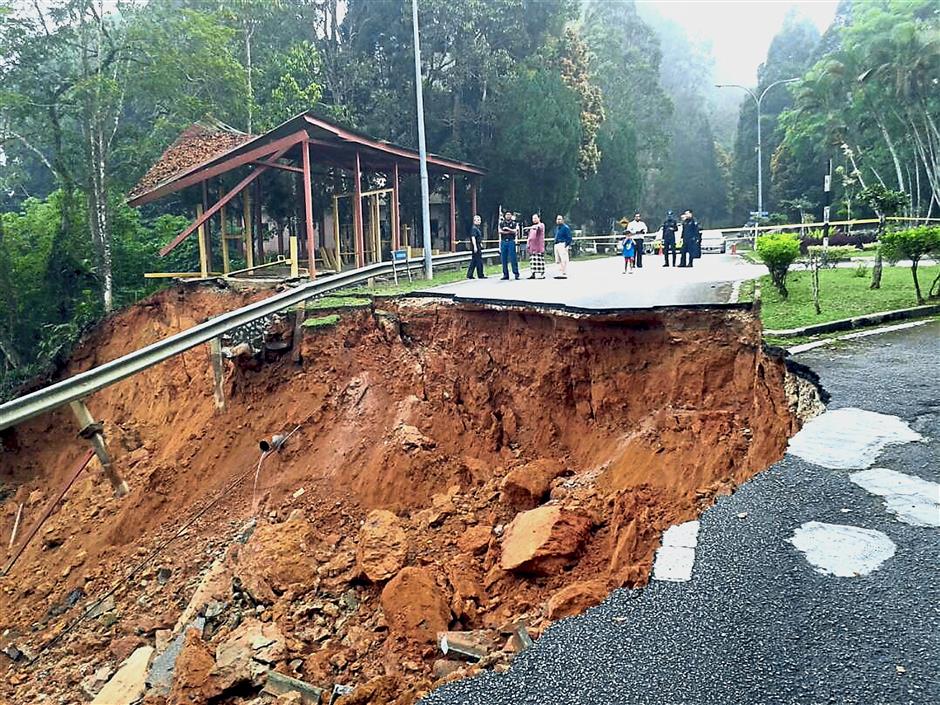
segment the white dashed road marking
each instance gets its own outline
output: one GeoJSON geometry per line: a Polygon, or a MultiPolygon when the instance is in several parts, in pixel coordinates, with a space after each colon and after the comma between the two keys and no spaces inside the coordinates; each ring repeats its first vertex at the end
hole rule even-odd
{"type": "Polygon", "coordinates": [[[846,525],[830,524],[812,521],[802,524],[788,541],[804,554],[809,563],[813,565],[818,573],[840,577],[856,577],[870,573],[881,566],[884,562],[895,554],[895,544],[888,536],[879,531],[846,525]]]}
{"type": "Polygon", "coordinates": [[[694,564],[695,552],[700,525],[699,521],[691,521],[671,527],[664,532],[661,546],[656,555],[653,572],[653,579],[662,581],[685,582],[690,580],[694,564]]]}
{"type": "Polygon", "coordinates": [[[886,446],[923,440],[922,436],[910,428],[908,424],[896,416],[887,415],[856,408],[841,408],[825,412],[807,422],[799,432],[790,439],[788,452],[811,463],[832,469],[861,470],[871,466],[886,446]]]}
{"type": "Polygon", "coordinates": [[[884,498],[886,509],[897,516],[900,521],[916,526],[940,527],[940,484],[924,480],[920,478],[885,468],[872,468],[864,471],[853,473],[848,477],[851,481],[871,493],[884,498]]]}

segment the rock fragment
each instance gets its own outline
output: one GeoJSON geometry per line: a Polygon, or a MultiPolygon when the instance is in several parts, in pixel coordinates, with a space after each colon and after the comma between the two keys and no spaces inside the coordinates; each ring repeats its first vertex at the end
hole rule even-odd
{"type": "Polygon", "coordinates": [[[502,547],[500,566],[503,570],[545,575],[553,573],[568,563],[579,554],[590,533],[592,521],[582,514],[553,505],[544,505],[535,509],[519,513],[506,529],[502,547]]]}
{"type": "Polygon", "coordinates": [[[408,540],[400,521],[394,513],[386,510],[372,510],[367,516],[365,522],[360,530],[356,561],[358,571],[374,583],[390,579],[404,566],[408,553],[408,540]]]}
{"type": "Polygon", "coordinates": [[[428,568],[405,567],[385,587],[381,594],[381,603],[391,631],[412,641],[421,642],[434,642],[438,632],[446,631],[451,614],[447,599],[435,581],[433,573],[428,568]]]}

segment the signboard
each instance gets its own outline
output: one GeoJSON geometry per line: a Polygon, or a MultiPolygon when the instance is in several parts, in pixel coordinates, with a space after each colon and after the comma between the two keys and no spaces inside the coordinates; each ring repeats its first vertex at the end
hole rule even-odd
{"type": "Polygon", "coordinates": [[[832,178],[830,174],[826,174],[825,176],[824,183],[824,191],[827,192],[831,191],[831,178],[832,178]]]}
{"type": "Polygon", "coordinates": [[[823,222],[828,222],[830,219],[830,206],[825,206],[823,210],[823,222]]]}
{"type": "Polygon", "coordinates": [[[750,218],[767,218],[769,215],[769,211],[750,211],[750,218]]]}
{"type": "Polygon", "coordinates": [[[411,282],[411,270],[407,266],[409,258],[409,250],[407,248],[403,249],[393,250],[391,254],[392,255],[393,275],[396,286],[398,283],[397,264],[405,264],[409,280],[411,282]]]}

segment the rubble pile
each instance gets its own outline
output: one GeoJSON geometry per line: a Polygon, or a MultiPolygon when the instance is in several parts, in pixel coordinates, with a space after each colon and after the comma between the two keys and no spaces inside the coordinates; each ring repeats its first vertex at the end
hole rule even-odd
{"type": "MultiPolygon", "coordinates": [[[[308,332],[300,342],[301,366],[285,356],[250,369],[229,361],[225,412],[215,413],[205,356],[196,351],[102,392],[95,401],[117,464],[133,490],[123,501],[110,497],[93,471],[76,485],[10,574],[0,580],[0,701],[175,705],[203,703],[379,703],[411,704],[437,685],[487,669],[503,670],[556,620],[580,613],[603,600],[612,588],[644,585],[663,530],[686,519],[779,457],[798,422],[786,390],[784,364],[762,351],[757,321],[741,312],[650,313],[644,320],[595,320],[466,308],[425,300],[351,312],[330,330],[308,332]],[[256,471],[259,440],[299,425],[300,429],[256,471]],[[242,473],[250,479],[232,491],[228,484],[242,473]],[[184,520],[205,508],[193,524],[180,533],[184,520]]],[[[4,541],[19,503],[39,511],[64,462],[81,451],[63,418],[38,419],[19,431],[10,480],[18,489],[0,505],[0,540],[4,541]]],[[[97,341],[97,355],[111,355],[172,331],[181,314],[226,304],[192,292],[174,298],[168,293],[109,322],[97,341]]],[[[75,365],[90,364],[80,350],[75,365]]]]}

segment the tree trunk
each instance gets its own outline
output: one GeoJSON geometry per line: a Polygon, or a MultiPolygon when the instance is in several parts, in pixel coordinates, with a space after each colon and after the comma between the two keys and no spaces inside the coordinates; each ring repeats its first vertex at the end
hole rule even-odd
{"type": "Polygon", "coordinates": [[[91,186],[88,197],[88,218],[97,261],[97,269],[101,284],[102,303],[106,314],[113,310],[113,287],[112,252],[110,232],[110,218],[108,198],[105,137],[99,116],[95,115],[91,119],[88,132],[92,171],[91,178],[91,186]]]}
{"type": "Polygon", "coordinates": [[[253,91],[252,72],[253,68],[252,63],[251,42],[254,29],[250,24],[246,24],[245,31],[246,80],[247,96],[247,132],[251,135],[253,126],[253,91]]]}
{"type": "Polygon", "coordinates": [[[876,251],[875,262],[872,271],[872,277],[870,285],[870,290],[876,290],[880,288],[883,266],[883,261],[880,246],[880,239],[884,233],[886,220],[884,214],[879,214],[879,222],[878,237],[879,243],[876,251]]]}
{"type": "Polygon", "coordinates": [[[815,313],[820,316],[821,312],[819,290],[819,276],[820,260],[814,257],[813,262],[813,298],[815,313]]]}
{"type": "Polygon", "coordinates": [[[914,282],[917,304],[920,306],[926,304],[920,288],[917,271],[918,267],[918,260],[914,259],[912,261],[911,269],[914,282]]]}
{"type": "Polygon", "coordinates": [[[932,299],[940,297],[940,273],[939,271],[932,283],[928,293],[928,297],[932,299]]]}

